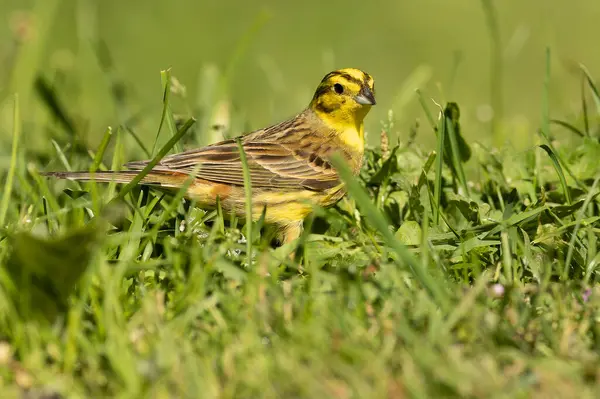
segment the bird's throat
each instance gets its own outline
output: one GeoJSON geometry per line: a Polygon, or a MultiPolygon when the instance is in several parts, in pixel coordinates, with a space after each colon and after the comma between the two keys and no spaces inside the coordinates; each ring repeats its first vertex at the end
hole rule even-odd
{"type": "Polygon", "coordinates": [[[337,110],[329,113],[316,112],[317,116],[329,130],[336,132],[340,142],[340,144],[352,151],[358,152],[362,155],[364,151],[364,127],[363,120],[366,113],[358,115],[354,113],[347,113],[337,110]]]}
{"type": "Polygon", "coordinates": [[[339,135],[340,141],[347,147],[351,150],[360,153],[361,157],[364,152],[364,124],[357,127],[350,127],[341,131],[339,135]]]}

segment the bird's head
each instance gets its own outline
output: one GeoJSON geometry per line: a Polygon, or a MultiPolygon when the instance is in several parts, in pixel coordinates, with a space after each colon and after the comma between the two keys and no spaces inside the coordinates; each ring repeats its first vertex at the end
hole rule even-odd
{"type": "Polygon", "coordinates": [[[321,118],[327,121],[328,123],[341,128],[345,125],[360,126],[372,106],[376,104],[375,96],[374,81],[370,75],[358,69],[349,68],[334,71],[326,75],[322,80],[317,89],[309,107],[321,118]]]}

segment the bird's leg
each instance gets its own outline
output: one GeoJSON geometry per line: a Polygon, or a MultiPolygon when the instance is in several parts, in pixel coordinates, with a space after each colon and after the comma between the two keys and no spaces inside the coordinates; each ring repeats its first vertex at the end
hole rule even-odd
{"type": "Polygon", "coordinates": [[[303,226],[302,221],[294,223],[288,224],[284,226],[281,233],[282,237],[282,244],[286,244],[290,243],[299,238],[303,230],[303,226]]]}
{"type": "MultiPolygon", "coordinates": [[[[281,226],[281,229],[279,233],[280,239],[281,244],[284,245],[289,244],[293,242],[299,238],[303,230],[303,224],[301,220],[300,222],[292,223],[281,226]]],[[[296,252],[295,248],[289,255],[289,259],[293,261],[295,258],[296,252]]]]}

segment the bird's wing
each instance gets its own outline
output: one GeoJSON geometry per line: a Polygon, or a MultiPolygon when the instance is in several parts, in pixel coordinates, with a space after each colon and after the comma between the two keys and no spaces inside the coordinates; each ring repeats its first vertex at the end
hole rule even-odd
{"type": "MultiPolygon", "coordinates": [[[[246,156],[251,179],[252,187],[290,190],[299,189],[306,189],[319,191],[335,187],[340,183],[337,173],[328,162],[319,155],[323,151],[315,144],[301,147],[262,139],[261,135],[244,136],[242,143],[246,156]]],[[[176,154],[166,157],[157,165],[156,169],[189,173],[193,172],[197,168],[197,177],[211,182],[243,186],[243,169],[237,142],[233,140],[226,140],[221,142],[198,149],[176,154]]],[[[136,170],[142,169],[148,161],[128,163],[126,167],[136,170]]]]}

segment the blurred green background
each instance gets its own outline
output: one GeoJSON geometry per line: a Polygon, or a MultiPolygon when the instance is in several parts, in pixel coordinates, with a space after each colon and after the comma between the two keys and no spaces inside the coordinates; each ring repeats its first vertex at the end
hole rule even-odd
{"type": "MultiPolygon", "coordinates": [[[[364,69],[375,77],[378,103],[366,121],[372,144],[377,140],[382,121],[388,120],[388,110],[395,112],[393,134],[404,140],[416,118],[422,120],[418,140],[426,143],[433,135],[428,127],[414,90],[420,88],[428,99],[457,101],[461,106],[465,137],[500,144],[507,140],[522,148],[532,145],[541,116],[546,46],[551,47],[551,117],[574,121],[580,111],[579,78],[573,67],[582,62],[595,76],[600,68],[600,55],[595,44],[600,36],[600,3],[591,1],[569,2],[554,0],[493,0],[501,41],[502,76],[492,70],[490,32],[483,1],[465,0],[375,1],[271,1],[125,0],[2,0],[0,7],[0,155],[8,156],[12,121],[12,92],[19,91],[26,149],[51,150],[50,137],[60,136],[60,129],[49,128],[49,114],[31,89],[38,73],[49,81],[76,126],[77,134],[93,146],[98,144],[106,128],[134,118],[133,128],[151,148],[156,133],[162,105],[160,70],[172,67],[172,73],[186,89],[186,97],[173,103],[173,111],[187,116],[215,113],[211,106],[225,99],[233,116],[229,134],[261,127],[291,116],[306,106],[322,76],[331,70],[349,66],[364,69]],[[489,120],[490,74],[501,80],[503,110],[501,134],[492,140],[489,120]],[[111,93],[110,82],[122,82],[126,99],[119,105],[111,93]],[[108,67],[98,60],[98,47],[112,61],[108,67]]],[[[197,131],[197,142],[212,141],[207,132],[197,131]]],[[[128,145],[135,157],[139,152],[133,141],[128,145]]]]}

